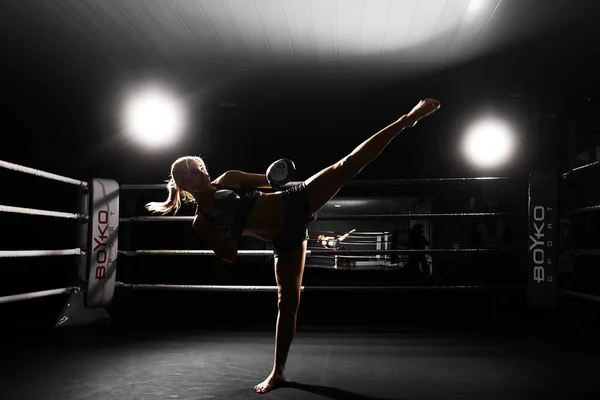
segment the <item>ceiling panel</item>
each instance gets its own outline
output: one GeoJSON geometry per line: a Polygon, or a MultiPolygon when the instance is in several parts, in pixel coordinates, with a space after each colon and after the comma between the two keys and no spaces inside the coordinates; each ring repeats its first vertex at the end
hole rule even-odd
{"type": "Polygon", "coordinates": [[[315,63],[328,63],[337,59],[338,50],[337,43],[337,34],[336,30],[337,20],[336,1],[332,0],[309,0],[308,5],[310,12],[313,34],[313,38],[315,45],[315,63]]]}
{"type": "MultiPolygon", "coordinates": [[[[487,25],[490,20],[501,4],[506,4],[507,2],[500,0],[471,0],[463,15],[460,26],[456,35],[448,48],[451,60],[454,61],[458,58],[464,57],[475,54],[479,49],[480,41],[480,35],[487,25]]],[[[508,29],[505,33],[508,34],[508,29]]]]}
{"type": "Polygon", "coordinates": [[[148,13],[160,28],[161,34],[161,41],[170,48],[169,54],[175,58],[195,58],[193,53],[200,53],[203,51],[197,48],[201,47],[190,29],[184,21],[179,11],[174,7],[172,2],[161,0],[144,0],[142,4],[147,9],[148,13]]]}
{"type": "Polygon", "coordinates": [[[308,6],[308,2],[303,0],[297,1],[281,1],[283,13],[287,26],[293,51],[293,61],[303,61],[308,57],[315,54],[315,50],[314,37],[312,27],[311,14],[308,6]]]}
{"type": "MultiPolygon", "coordinates": [[[[97,21],[98,27],[95,34],[99,36],[105,35],[114,38],[115,44],[110,44],[107,50],[112,52],[130,54],[150,53],[154,54],[155,49],[143,32],[134,24],[135,16],[129,11],[121,5],[112,1],[94,2],[80,2],[86,6],[79,6],[83,9],[91,10],[81,14],[88,26],[93,26],[91,21],[97,21]]],[[[70,2],[72,7],[79,2],[70,2]]]]}
{"type": "MultiPolygon", "coordinates": [[[[226,4],[232,16],[237,29],[247,49],[249,54],[253,60],[258,60],[271,59],[273,55],[266,37],[266,34],[261,20],[253,1],[241,0],[229,0],[226,4]]],[[[273,32],[276,36],[279,32],[273,32]]]]}
{"type": "Polygon", "coordinates": [[[250,54],[249,50],[238,25],[232,14],[227,1],[213,0],[206,0],[198,2],[210,25],[215,32],[219,41],[222,45],[224,50],[223,56],[228,59],[241,59],[248,58],[250,54]]]}
{"type": "Polygon", "coordinates": [[[363,11],[363,1],[359,0],[349,0],[342,2],[336,2],[336,22],[337,54],[338,58],[342,58],[348,60],[358,60],[359,45],[361,38],[361,34],[363,27],[362,21],[363,11]]]}
{"type": "Polygon", "coordinates": [[[181,22],[194,38],[194,41],[190,41],[186,48],[188,52],[193,52],[204,55],[203,59],[221,59],[225,54],[225,49],[223,44],[212,23],[209,19],[201,4],[195,1],[171,1],[170,3],[180,18],[181,22]]]}
{"type": "Polygon", "coordinates": [[[285,20],[281,4],[278,0],[255,0],[253,3],[259,18],[260,24],[265,36],[264,40],[268,43],[268,45],[272,59],[277,60],[284,59],[289,60],[293,57],[291,41],[288,30],[287,21],[285,20]]]}
{"type": "Polygon", "coordinates": [[[431,33],[426,45],[422,46],[423,51],[417,53],[421,60],[428,62],[433,62],[442,63],[448,60],[451,55],[450,49],[457,36],[470,3],[470,0],[457,0],[444,2],[441,12],[435,24],[431,29],[431,33]]]}
{"type": "Polygon", "coordinates": [[[389,0],[375,0],[371,1],[363,1],[362,8],[361,29],[361,37],[359,45],[359,50],[361,59],[367,59],[374,55],[379,56],[380,54],[386,27],[386,23],[391,3],[389,0]]]}
{"type": "Polygon", "coordinates": [[[412,26],[414,20],[414,16],[417,10],[419,1],[417,0],[399,1],[395,0],[390,2],[390,6],[386,20],[382,46],[381,47],[381,61],[398,62],[400,58],[400,55],[405,48],[412,26]]]}
{"type": "Polygon", "coordinates": [[[598,2],[582,0],[269,0],[62,0],[47,1],[27,0],[18,1],[0,0],[2,11],[0,31],[13,49],[22,46],[22,50],[10,55],[17,66],[23,54],[36,55],[59,68],[70,61],[69,57],[59,57],[52,59],[47,56],[54,49],[70,54],[71,59],[108,59],[114,67],[143,65],[219,74],[233,68],[242,70],[275,62],[301,66],[333,65],[341,69],[357,64],[377,70],[391,70],[399,74],[455,65],[524,41],[528,37],[541,36],[567,29],[570,24],[577,26],[575,17],[583,15],[589,16],[598,9],[598,2]]]}
{"type": "Polygon", "coordinates": [[[405,43],[406,56],[417,57],[421,54],[427,54],[431,51],[428,45],[432,40],[432,34],[436,26],[439,22],[440,15],[446,0],[420,0],[415,10],[411,23],[411,27],[406,38],[405,43]]]}

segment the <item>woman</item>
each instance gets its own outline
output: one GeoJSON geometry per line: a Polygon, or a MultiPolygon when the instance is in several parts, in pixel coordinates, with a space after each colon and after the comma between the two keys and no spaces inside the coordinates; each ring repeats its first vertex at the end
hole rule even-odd
{"type": "Polygon", "coordinates": [[[198,234],[213,250],[218,257],[228,262],[236,262],[240,235],[247,235],[272,243],[274,250],[274,266],[278,292],[278,312],[273,369],[268,377],[254,388],[256,392],[266,393],[285,380],[284,370],[290,346],[295,333],[297,311],[299,306],[308,235],[308,223],[314,219],[314,215],[348,182],[379,155],[392,139],[405,129],[412,127],[421,119],[439,109],[440,103],[433,99],[426,99],[419,102],[412,110],[359,145],[350,154],[301,183],[290,188],[272,193],[264,193],[256,189],[271,187],[265,174],[256,174],[235,170],[227,171],[212,182],[203,161],[198,157],[182,157],[172,164],[170,180],[168,184],[169,197],[165,203],[150,203],[146,206],[149,211],[165,214],[180,209],[180,196],[185,201],[194,202],[198,205],[193,227],[198,234]],[[222,210],[231,206],[238,232],[225,238],[217,228],[213,215],[216,209],[222,210]],[[234,200],[228,205],[222,206],[216,193],[222,193],[224,188],[234,192],[234,200]]]}
{"type": "Polygon", "coordinates": [[[352,229],[352,230],[343,235],[339,236],[340,237],[322,235],[322,234],[318,236],[317,241],[321,243],[323,247],[330,248],[336,248],[336,250],[339,246],[340,242],[344,241],[350,234],[356,231],[356,229],[352,229]]]}

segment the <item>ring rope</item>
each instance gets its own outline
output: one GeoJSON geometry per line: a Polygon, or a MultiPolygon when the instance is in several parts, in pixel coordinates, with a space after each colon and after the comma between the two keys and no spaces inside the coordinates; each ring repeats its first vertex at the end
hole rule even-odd
{"type": "Polygon", "coordinates": [[[0,251],[0,258],[10,258],[29,257],[52,256],[58,256],[81,255],[87,254],[79,248],[74,249],[54,250],[10,250],[0,251]]]}
{"type": "Polygon", "coordinates": [[[600,296],[577,292],[563,289],[561,289],[560,291],[559,289],[559,294],[564,295],[569,297],[573,297],[600,303],[600,296]]]}
{"type": "Polygon", "coordinates": [[[120,184],[119,186],[119,190],[150,190],[167,189],[167,184],[120,184]]]}
{"type": "Polygon", "coordinates": [[[0,297],[0,304],[2,304],[19,301],[51,296],[65,294],[77,293],[80,289],[77,287],[68,287],[66,288],[54,289],[34,292],[5,296],[0,297]]]}
{"type": "MultiPolygon", "coordinates": [[[[366,246],[383,245],[391,243],[393,243],[394,242],[390,240],[384,241],[375,241],[367,242],[365,241],[361,242],[357,242],[342,240],[344,241],[339,242],[339,246],[366,246]]],[[[315,239],[308,239],[311,241],[321,242],[324,241],[330,241],[323,239],[319,240],[315,239]]],[[[331,239],[334,240],[339,240],[337,239],[331,239]]]]}
{"type": "Polygon", "coordinates": [[[154,217],[148,216],[146,217],[131,217],[119,218],[119,223],[136,222],[174,222],[193,221],[195,217],[193,216],[168,216],[154,217]]]}
{"type": "Polygon", "coordinates": [[[40,177],[58,181],[75,185],[84,187],[88,186],[87,182],[82,181],[39,170],[23,166],[0,160],[0,167],[3,168],[15,171],[33,175],[40,177]]]}
{"type": "MultiPolygon", "coordinates": [[[[391,235],[394,233],[390,231],[384,232],[374,232],[360,231],[358,232],[351,233],[347,236],[349,237],[363,239],[373,239],[373,236],[378,236],[391,235]]],[[[315,230],[311,230],[309,233],[315,235],[322,234],[331,236],[337,233],[333,231],[315,230]]]]}
{"type": "MultiPolygon", "coordinates": [[[[478,290],[500,290],[523,289],[523,286],[471,286],[449,285],[447,286],[301,286],[301,291],[423,291],[478,290]]],[[[178,290],[201,291],[242,291],[263,292],[278,291],[278,286],[254,286],[232,285],[186,285],[164,284],[132,284],[120,282],[116,282],[116,288],[125,288],[137,290],[178,290]]]]}
{"type": "Polygon", "coordinates": [[[585,170],[594,168],[600,166],[600,161],[595,161],[590,163],[574,168],[567,172],[561,175],[562,179],[564,179],[568,178],[571,174],[580,172],[585,170]]]}
{"type": "MultiPolygon", "coordinates": [[[[496,181],[519,180],[519,178],[507,177],[456,177],[454,178],[427,178],[405,179],[370,180],[354,180],[347,183],[346,186],[382,186],[409,185],[419,183],[433,183],[468,182],[491,181],[496,181]]],[[[167,189],[167,184],[122,184],[118,187],[122,190],[146,190],[167,189]]],[[[293,181],[283,186],[284,188],[297,185],[303,182],[299,181],[293,181]]]]}
{"type": "Polygon", "coordinates": [[[432,213],[393,213],[389,214],[358,214],[354,215],[320,216],[318,217],[318,221],[331,221],[354,220],[368,220],[405,218],[406,219],[444,218],[467,217],[502,217],[523,216],[526,214],[520,213],[432,213]]]}
{"type": "Polygon", "coordinates": [[[600,249],[574,249],[568,252],[574,255],[600,255],[600,249]]]}
{"type": "MultiPolygon", "coordinates": [[[[362,214],[348,215],[328,216],[318,217],[318,221],[331,221],[354,220],[366,220],[387,219],[402,218],[413,219],[436,218],[472,217],[504,217],[523,216],[526,214],[520,213],[440,213],[436,214],[426,213],[394,213],[392,214],[362,214]]],[[[132,217],[120,218],[119,222],[123,223],[130,222],[163,222],[194,221],[194,216],[145,216],[141,217],[132,217]]]]}
{"type": "MultiPolygon", "coordinates": [[[[372,255],[395,254],[418,254],[441,253],[497,253],[507,251],[499,248],[497,249],[419,249],[357,250],[312,249],[306,251],[306,255],[372,255]]],[[[126,256],[147,256],[151,255],[186,256],[213,256],[216,254],[211,250],[143,250],[127,251],[119,250],[118,254],[126,256]]],[[[238,250],[238,256],[266,256],[273,255],[273,250],[238,250]]]]}
{"type": "Polygon", "coordinates": [[[581,215],[594,212],[600,211],[600,205],[594,205],[596,206],[592,206],[574,209],[568,210],[562,212],[561,215],[565,217],[581,215]]]}
{"type": "MultiPolygon", "coordinates": [[[[335,256],[341,259],[359,259],[366,260],[381,261],[381,258],[377,258],[377,256],[375,255],[363,255],[365,256],[357,255],[337,255],[335,256]]],[[[323,255],[313,254],[312,253],[311,258],[320,258],[331,259],[331,255],[323,255]]],[[[407,257],[402,257],[405,258],[409,258],[407,257]]]]}
{"type": "Polygon", "coordinates": [[[82,214],[61,212],[46,210],[28,208],[16,207],[12,206],[0,205],[0,212],[3,212],[32,215],[47,216],[62,218],[79,219],[83,219],[88,218],[82,214]]]}

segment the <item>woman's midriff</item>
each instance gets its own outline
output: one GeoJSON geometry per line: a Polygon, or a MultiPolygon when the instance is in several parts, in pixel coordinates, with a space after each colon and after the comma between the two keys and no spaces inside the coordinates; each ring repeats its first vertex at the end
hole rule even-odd
{"type": "Polygon", "coordinates": [[[245,235],[252,236],[265,241],[272,241],[277,236],[283,225],[284,206],[283,197],[279,191],[274,193],[260,193],[255,203],[252,211],[248,217],[244,231],[245,235]]]}

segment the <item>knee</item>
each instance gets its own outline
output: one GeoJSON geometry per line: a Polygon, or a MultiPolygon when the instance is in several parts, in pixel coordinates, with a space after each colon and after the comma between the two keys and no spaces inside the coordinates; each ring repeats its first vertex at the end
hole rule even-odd
{"type": "Polygon", "coordinates": [[[297,289],[295,288],[290,290],[282,289],[279,290],[278,299],[278,309],[285,311],[295,311],[298,309],[300,302],[300,295],[297,289]]]}
{"type": "Polygon", "coordinates": [[[355,154],[350,154],[340,160],[334,165],[334,169],[338,170],[346,179],[351,179],[359,173],[362,166],[362,163],[357,158],[355,154]]]}

